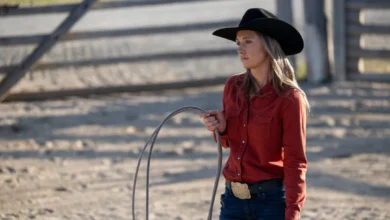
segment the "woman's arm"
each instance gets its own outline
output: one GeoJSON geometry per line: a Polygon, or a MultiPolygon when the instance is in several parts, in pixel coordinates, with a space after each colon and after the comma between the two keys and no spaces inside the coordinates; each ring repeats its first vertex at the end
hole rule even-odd
{"type": "Polygon", "coordinates": [[[306,143],[306,106],[302,94],[298,91],[294,90],[285,100],[286,104],[283,114],[283,136],[284,158],[284,182],[286,193],[286,220],[299,220],[300,212],[306,197],[306,180],[307,160],[305,151],[306,143]]]}

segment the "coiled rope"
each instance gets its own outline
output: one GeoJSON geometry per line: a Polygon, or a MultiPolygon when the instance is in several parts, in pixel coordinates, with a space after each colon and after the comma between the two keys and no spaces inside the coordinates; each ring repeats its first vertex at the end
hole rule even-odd
{"type": "MultiPolygon", "coordinates": [[[[144,147],[139,157],[134,179],[132,191],[132,216],[133,220],[135,220],[135,198],[136,186],[138,175],[139,170],[142,158],[147,147],[150,142],[151,144],[147,162],[146,189],[146,220],[149,220],[149,177],[150,163],[153,147],[158,134],[165,122],[176,115],[186,111],[197,111],[203,113],[208,113],[206,111],[197,107],[189,106],[180,108],[173,112],[165,118],[161,124],[160,124],[149,138],[144,147]]],[[[222,147],[219,132],[214,132],[216,133],[218,148],[218,158],[217,171],[213,191],[207,220],[212,220],[212,214],[215,198],[217,191],[219,180],[221,174],[222,160],[222,147]]]]}

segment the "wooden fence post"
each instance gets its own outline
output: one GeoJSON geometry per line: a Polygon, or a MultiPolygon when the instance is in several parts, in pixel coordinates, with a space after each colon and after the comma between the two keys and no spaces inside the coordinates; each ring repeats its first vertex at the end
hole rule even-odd
{"type": "Polygon", "coordinates": [[[52,34],[44,38],[41,42],[29,56],[15,69],[7,73],[6,77],[0,82],[0,101],[4,101],[7,96],[9,91],[25,74],[44,54],[54,46],[57,41],[64,33],[68,32],[73,25],[86,13],[91,5],[98,0],[85,0],[77,6],[69,15],[57,28],[52,34]]]}
{"type": "Polygon", "coordinates": [[[346,41],[345,6],[345,0],[333,0],[333,33],[334,59],[334,63],[335,79],[338,81],[343,81],[347,79],[346,72],[346,41]]]}
{"type": "MultiPolygon", "coordinates": [[[[276,2],[277,10],[277,14],[278,18],[292,25],[293,25],[293,19],[292,4],[292,0],[277,0],[276,2]]],[[[296,61],[295,56],[289,56],[289,60],[295,70],[296,68],[296,61]]]]}
{"type": "Polygon", "coordinates": [[[308,69],[308,78],[309,82],[316,83],[320,83],[328,80],[330,75],[329,66],[327,39],[326,20],[324,8],[324,0],[305,0],[304,3],[305,31],[306,45],[305,49],[308,69]]]}

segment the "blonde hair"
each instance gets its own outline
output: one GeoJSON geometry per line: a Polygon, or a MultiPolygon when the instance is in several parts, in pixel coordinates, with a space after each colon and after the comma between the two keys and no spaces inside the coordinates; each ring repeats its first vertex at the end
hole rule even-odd
{"type": "MultiPolygon", "coordinates": [[[[300,88],[296,79],[294,69],[285,55],[278,42],[274,39],[268,36],[264,35],[260,35],[261,42],[270,57],[272,73],[272,81],[277,94],[280,95],[283,90],[291,88],[298,90],[302,95],[308,112],[310,112],[310,106],[306,95],[304,91],[300,88]]],[[[252,94],[256,92],[256,84],[258,84],[254,77],[248,68],[244,85],[244,89],[248,94],[252,94]]]]}

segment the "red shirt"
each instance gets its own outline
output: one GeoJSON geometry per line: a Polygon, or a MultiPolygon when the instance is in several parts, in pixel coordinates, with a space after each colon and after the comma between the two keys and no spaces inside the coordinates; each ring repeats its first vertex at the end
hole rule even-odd
{"type": "MultiPolygon", "coordinates": [[[[245,80],[245,74],[239,74],[231,77],[226,82],[223,95],[223,108],[222,112],[227,120],[227,133],[221,136],[222,147],[230,149],[230,155],[223,170],[224,177],[230,181],[252,183],[273,178],[284,178],[284,184],[286,192],[286,220],[297,220],[306,196],[306,186],[305,179],[307,167],[307,161],[305,152],[306,136],[306,106],[303,100],[302,94],[296,89],[289,89],[282,91],[280,95],[277,94],[271,82],[267,84],[249,101],[249,96],[237,87],[245,80]]],[[[215,132],[214,137],[216,141],[215,132]]]]}

